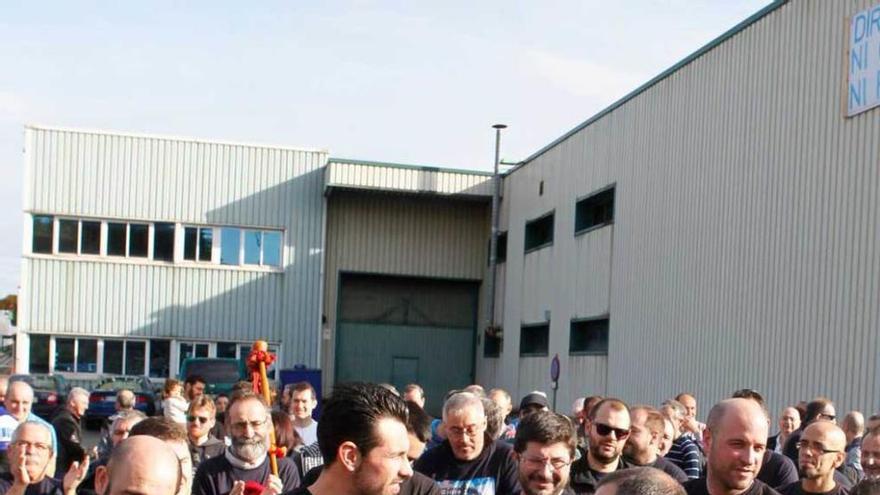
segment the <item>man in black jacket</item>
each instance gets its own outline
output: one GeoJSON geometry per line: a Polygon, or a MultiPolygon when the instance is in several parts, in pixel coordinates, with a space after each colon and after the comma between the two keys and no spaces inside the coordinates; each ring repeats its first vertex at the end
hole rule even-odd
{"type": "Polygon", "coordinates": [[[587,454],[574,462],[571,468],[571,486],[576,494],[590,494],[595,493],[598,484],[604,476],[615,471],[631,467],[631,463],[622,457],[622,452],[627,439],[630,434],[630,418],[627,405],[622,401],[612,398],[606,398],[599,402],[590,412],[585,424],[589,440],[587,454]]]}
{"type": "Polygon", "coordinates": [[[82,459],[85,452],[81,444],[81,419],[88,406],[89,392],[84,389],[77,387],[72,389],[68,394],[65,408],[58,413],[53,420],[52,425],[56,432],[59,443],[58,456],[56,471],[59,475],[66,473],[71,464],[82,459]]]}

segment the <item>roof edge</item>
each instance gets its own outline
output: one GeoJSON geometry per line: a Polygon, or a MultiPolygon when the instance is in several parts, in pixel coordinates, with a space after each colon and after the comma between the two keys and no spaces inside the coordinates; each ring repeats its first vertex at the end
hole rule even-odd
{"type": "Polygon", "coordinates": [[[485,171],[471,170],[456,168],[448,168],[436,166],[408,164],[349,159],[332,157],[328,159],[328,163],[334,163],[358,165],[377,167],[383,167],[423,171],[438,172],[455,173],[473,175],[486,176],[490,177],[494,174],[485,171]]]}
{"type": "Polygon", "coordinates": [[[775,0],[769,4],[715,38],[681,60],[588,119],[537,151],[506,172],[505,176],[515,171],[541,156],[552,148],[626,103],[689,64],[712,50],[756,22],[789,2],[789,0],[775,0]]]}

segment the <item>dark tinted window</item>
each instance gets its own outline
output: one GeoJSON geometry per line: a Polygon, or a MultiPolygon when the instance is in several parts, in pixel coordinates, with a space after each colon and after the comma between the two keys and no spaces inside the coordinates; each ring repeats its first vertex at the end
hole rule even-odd
{"type": "Polygon", "coordinates": [[[97,373],[97,340],[93,339],[78,339],[78,349],[76,365],[76,371],[79,373],[97,373]]]}
{"type": "Polygon", "coordinates": [[[213,228],[199,228],[199,250],[198,257],[199,261],[205,261],[210,262],[212,258],[213,232],[213,228]]]}
{"type": "Polygon", "coordinates": [[[521,326],[520,351],[520,356],[547,356],[549,348],[549,324],[521,326]]]}
{"type": "Polygon", "coordinates": [[[29,358],[30,363],[29,368],[30,373],[49,373],[49,336],[45,335],[30,335],[30,341],[29,345],[30,349],[29,358]]]}
{"type": "Polygon", "coordinates": [[[200,375],[209,383],[234,383],[241,379],[238,361],[231,361],[210,360],[206,361],[192,361],[187,364],[186,376],[200,375]]]}
{"type": "Polygon", "coordinates": [[[101,222],[89,221],[81,221],[81,254],[100,254],[101,238],[101,222]]]}
{"type": "Polygon", "coordinates": [[[216,346],[216,357],[221,358],[236,358],[236,352],[237,344],[233,342],[218,342],[216,346]]]}
{"type": "Polygon", "coordinates": [[[597,319],[580,321],[572,321],[570,329],[570,341],[569,350],[570,354],[608,354],[609,326],[609,318],[601,318],[597,319]]]}
{"type": "Polygon", "coordinates": [[[54,224],[54,220],[52,216],[37,215],[33,217],[33,226],[32,249],[34,253],[52,254],[52,248],[54,224]]]}
{"type": "Polygon", "coordinates": [[[526,224],[525,231],[525,251],[539,248],[551,244],[554,237],[554,214],[552,213],[531,221],[526,224]]]}
{"type": "Polygon", "coordinates": [[[184,230],[184,252],[183,256],[185,260],[195,261],[197,258],[197,252],[198,228],[190,227],[186,227],[184,230]]]}
{"type": "Polygon", "coordinates": [[[113,256],[126,256],[127,224],[123,223],[108,223],[108,231],[107,254],[113,256]]]}
{"type": "Polygon", "coordinates": [[[148,257],[148,239],[149,237],[148,226],[143,224],[129,224],[129,257],[148,257]]]}
{"type": "Polygon", "coordinates": [[[169,378],[170,347],[170,341],[164,340],[154,340],[150,342],[149,371],[149,376],[157,378],[169,378]]]}
{"type": "Polygon", "coordinates": [[[143,375],[145,371],[145,354],[146,344],[142,341],[126,341],[125,372],[126,375],[143,375]]]}
{"type": "Polygon", "coordinates": [[[612,223],[614,215],[614,204],[615,190],[613,187],[604,191],[592,195],[577,202],[575,216],[575,232],[586,230],[595,227],[612,223]]]}
{"type": "Polygon", "coordinates": [[[173,261],[174,257],[174,232],[175,228],[174,224],[168,223],[156,223],[154,226],[153,260],[169,261],[173,261]]]}
{"type": "Polygon", "coordinates": [[[122,374],[123,370],[123,350],[124,342],[117,340],[105,340],[104,345],[103,372],[107,374],[122,374]]]}
{"type": "Polygon", "coordinates": [[[484,341],[483,356],[486,357],[499,357],[501,350],[501,338],[495,336],[485,335],[484,341]]]}
{"type": "Polygon", "coordinates": [[[508,232],[500,232],[497,238],[496,253],[496,259],[498,263],[506,261],[507,248],[508,232]]]}
{"type": "Polygon", "coordinates": [[[78,234],[79,222],[76,220],[59,220],[59,252],[68,253],[78,253],[78,234]]]}
{"type": "Polygon", "coordinates": [[[55,338],[55,371],[74,372],[75,368],[75,339],[69,338],[55,338]]]}

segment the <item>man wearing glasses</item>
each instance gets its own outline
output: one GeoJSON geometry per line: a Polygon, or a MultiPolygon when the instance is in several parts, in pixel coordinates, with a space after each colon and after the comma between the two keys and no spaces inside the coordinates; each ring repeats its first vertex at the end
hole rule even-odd
{"type": "Polygon", "coordinates": [[[433,478],[444,494],[452,495],[465,494],[483,495],[502,494],[515,494],[521,492],[517,475],[517,466],[512,454],[512,448],[503,441],[495,441],[486,434],[487,420],[481,398],[469,392],[459,392],[450,396],[444,404],[442,415],[447,438],[438,446],[425,452],[414,465],[414,470],[433,478]]]}
{"type": "Polygon", "coordinates": [[[598,483],[606,474],[633,466],[621,456],[626,441],[630,434],[630,415],[626,404],[622,401],[612,398],[607,398],[599,402],[590,412],[585,423],[589,440],[587,454],[574,462],[571,468],[571,486],[576,494],[590,494],[595,493],[598,483]]]}
{"type": "Polygon", "coordinates": [[[272,426],[270,412],[262,397],[247,393],[242,393],[232,398],[226,417],[226,430],[231,439],[231,445],[225,450],[224,454],[202,462],[196,473],[192,491],[192,495],[241,495],[244,491],[245,483],[249,481],[257,482],[265,488],[263,495],[276,495],[280,493],[291,491],[300,484],[300,478],[292,461],[286,457],[278,459],[278,476],[271,474],[268,452],[272,426]]]}
{"type": "Polygon", "coordinates": [[[799,456],[798,466],[801,476],[800,480],[783,487],[778,491],[784,495],[825,494],[830,495],[846,494],[848,491],[835,482],[834,472],[845,460],[846,437],[841,428],[826,420],[820,420],[812,423],[804,430],[801,439],[797,445],[799,456]]]}
{"type": "Polygon", "coordinates": [[[211,432],[215,425],[216,410],[214,403],[209,397],[201,395],[191,402],[187,413],[187,436],[195,470],[204,461],[223,454],[226,447],[224,443],[213,436],[211,432]]]}
{"type": "Polygon", "coordinates": [[[521,419],[515,438],[514,449],[519,464],[518,475],[520,484],[525,495],[573,495],[574,493],[569,486],[570,470],[575,451],[577,438],[572,422],[567,417],[548,411],[538,411],[521,419]]]}
{"type": "Polygon", "coordinates": [[[814,421],[822,419],[836,423],[836,414],[835,407],[832,401],[823,397],[817,397],[807,404],[805,417],[800,427],[789,435],[783,448],[783,454],[791,459],[796,463],[798,462],[798,452],[797,445],[806,427],[814,421]]]}
{"type": "Polygon", "coordinates": [[[44,424],[27,420],[15,429],[8,448],[10,472],[0,475],[0,493],[12,495],[34,494],[39,495],[53,495],[57,494],[74,495],[78,487],[87,473],[89,464],[87,457],[73,463],[61,482],[48,476],[49,463],[54,460],[51,432],[44,424]]]}

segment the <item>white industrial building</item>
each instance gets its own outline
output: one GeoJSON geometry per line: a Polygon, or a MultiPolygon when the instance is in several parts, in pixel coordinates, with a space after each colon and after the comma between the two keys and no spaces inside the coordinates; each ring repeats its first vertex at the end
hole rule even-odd
{"type": "Polygon", "coordinates": [[[762,391],[773,409],[824,393],[845,409],[877,410],[880,363],[880,110],[874,106],[869,63],[860,58],[861,44],[880,43],[880,25],[872,39],[860,16],[877,6],[866,0],[796,0],[775,2],[516,166],[503,179],[494,317],[499,330],[486,330],[492,178],[484,173],[329,158],[326,152],[195,140],[35,127],[26,128],[25,234],[17,361],[18,370],[63,372],[77,377],[118,372],[172,376],[184,355],[238,356],[253,339],[267,338],[279,352],[281,366],[321,367],[326,384],[355,377],[401,384],[411,381],[433,383],[436,389],[473,380],[521,395],[536,388],[550,392],[550,358],[560,358],[559,409],[584,395],[614,395],[626,400],[653,404],[687,389],[707,405],[744,386],[762,391]],[[445,365],[458,374],[432,375],[445,365]]]}

